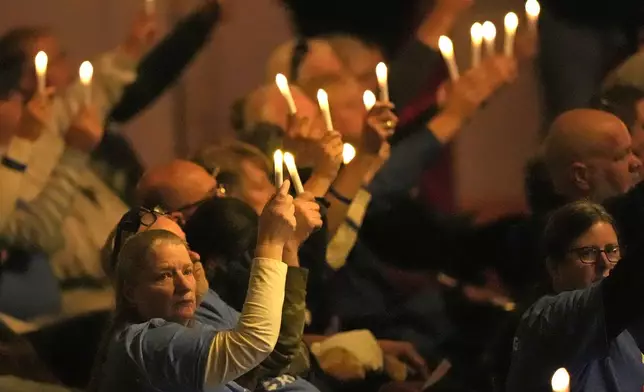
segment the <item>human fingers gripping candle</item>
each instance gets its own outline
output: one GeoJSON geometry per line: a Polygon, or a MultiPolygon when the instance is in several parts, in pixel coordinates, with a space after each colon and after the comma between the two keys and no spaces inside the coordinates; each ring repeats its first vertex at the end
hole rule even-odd
{"type": "Polygon", "coordinates": [[[274,161],[274,168],[275,184],[278,188],[282,186],[283,182],[283,171],[284,159],[284,155],[282,151],[278,149],[274,153],[273,157],[274,161]]]}
{"type": "Polygon", "coordinates": [[[354,147],[350,144],[348,143],[344,143],[343,148],[343,163],[346,164],[350,163],[355,157],[356,155],[356,151],[354,147]]]}
{"type": "Polygon", "coordinates": [[[471,65],[474,69],[480,65],[481,57],[481,49],[483,38],[483,30],[482,26],[478,21],[472,25],[470,32],[472,47],[472,61],[471,65]]]}
{"type": "Polygon", "coordinates": [[[565,368],[559,368],[554,374],[551,380],[552,392],[570,392],[570,376],[565,368]]]}
{"type": "Polygon", "coordinates": [[[376,65],[376,74],[378,81],[380,92],[380,102],[389,102],[388,79],[388,70],[386,65],[382,61],[376,65]]]}
{"type": "Polygon", "coordinates": [[[486,21],[482,26],[483,32],[483,36],[485,40],[487,52],[488,55],[494,55],[495,51],[496,28],[494,24],[490,21],[486,21]]]}
{"type": "Polygon", "coordinates": [[[531,33],[536,33],[537,27],[537,23],[539,16],[541,7],[537,0],[527,0],[525,4],[525,9],[529,27],[531,33]]]}
{"type": "Polygon", "coordinates": [[[37,79],[38,87],[38,91],[40,95],[44,96],[46,91],[46,78],[48,62],[48,57],[46,53],[40,50],[35,57],[35,67],[37,79]]]}
{"type": "Polygon", "coordinates": [[[290,152],[285,152],[283,158],[286,166],[294,186],[298,195],[304,192],[304,189],[295,164],[294,156],[290,152]]]}
{"type": "Polygon", "coordinates": [[[363,102],[368,113],[373,107],[374,107],[376,103],[376,99],[375,95],[372,91],[368,90],[366,90],[363,95],[363,102]]]}
{"type": "Polygon", "coordinates": [[[289,109],[290,114],[294,115],[297,111],[296,105],[292,95],[290,89],[287,78],[282,74],[278,73],[275,78],[278,88],[283,96],[287,102],[289,109]]]}
{"type": "Polygon", "coordinates": [[[459,76],[458,68],[454,56],[454,52],[452,40],[446,36],[440,36],[438,43],[439,44],[439,48],[446,62],[451,81],[455,81],[458,80],[459,76]]]}
{"type": "Polygon", "coordinates": [[[504,47],[504,54],[509,57],[513,56],[514,46],[514,42],[517,29],[519,22],[517,15],[513,12],[509,12],[504,19],[505,34],[504,47]]]}
{"type": "Polygon", "coordinates": [[[317,97],[318,103],[324,119],[327,130],[333,130],[333,126],[330,109],[328,98],[328,94],[323,89],[319,89],[317,93],[317,97]]]}
{"type": "Polygon", "coordinates": [[[91,86],[93,74],[93,65],[88,61],[84,61],[81,65],[79,69],[79,76],[81,83],[84,87],[85,91],[85,104],[90,106],[91,102],[91,86]]]}

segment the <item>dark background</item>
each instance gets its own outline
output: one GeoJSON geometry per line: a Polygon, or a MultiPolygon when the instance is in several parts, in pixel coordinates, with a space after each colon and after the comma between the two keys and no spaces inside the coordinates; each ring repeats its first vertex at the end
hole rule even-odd
{"type": "Polygon", "coordinates": [[[328,0],[324,1],[302,0],[281,0],[290,11],[291,20],[298,33],[306,37],[335,33],[348,33],[356,35],[365,40],[381,46],[388,54],[392,54],[394,48],[409,37],[427,8],[431,6],[431,0],[328,0]]]}

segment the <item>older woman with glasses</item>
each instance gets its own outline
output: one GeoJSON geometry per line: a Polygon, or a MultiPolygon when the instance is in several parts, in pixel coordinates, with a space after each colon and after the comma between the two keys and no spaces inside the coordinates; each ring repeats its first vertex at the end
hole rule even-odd
{"type": "Polygon", "coordinates": [[[612,217],[599,205],[586,201],[579,201],[567,205],[554,212],[545,228],[544,245],[546,261],[554,293],[541,298],[523,315],[513,342],[513,355],[507,382],[507,391],[549,391],[550,378],[558,368],[565,367],[571,375],[572,391],[640,391],[644,383],[644,357],[637,345],[644,335],[644,307],[639,297],[644,275],[644,247],[639,246],[623,256],[612,217]]]}
{"type": "Polygon", "coordinates": [[[284,245],[293,235],[296,224],[292,197],[288,195],[288,180],[267,206],[260,218],[260,227],[247,298],[237,326],[233,330],[223,331],[196,321],[194,316],[197,305],[197,284],[193,274],[194,266],[186,245],[182,239],[165,230],[147,230],[128,239],[120,250],[114,275],[116,302],[114,321],[108,332],[105,344],[99,355],[90,391],[136,390],[141,391],[206,391],[215,389],[237,378],[263,361],[274,349],[279,331],[287,267],[281,260],[284,245]]]}

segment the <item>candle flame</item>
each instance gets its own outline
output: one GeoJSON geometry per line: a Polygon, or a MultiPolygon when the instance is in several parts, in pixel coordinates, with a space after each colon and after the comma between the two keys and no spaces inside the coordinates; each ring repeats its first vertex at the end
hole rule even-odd
{"type": "Polygon", "coordinates": [[[36,56],[35,59],[35,64],[36,72],[41,75],[46,73],[46,71],[48,63],[48,58],[47,54],[43,51],[39,51],[36,56]]]}
{"type": "Polygon", "coordinates": [[[509,12],[505,17],[504,22],[506,30],[512,31],[516,31],[517,28],[519,23],[518,16],[513,12],[509,12]]]}
{"type": "Polygon", "coordinates": [[[354,147],[350,144],[348,143],[344,143],[343,148],[343,160],[344,164],[348,164],[349,163],[354,159],[356,155],[356,151],[354,147]]]}
{"type": "Polygon", "coordinates": [[[284,159],[284,155],[282,151],[279,149],[278,149],[274,152],[273,156],[274,160],[276,162],[276,166],[277,168],[277,163],[282,163],[284,159]]]}
{"type": "Polygon", "coordinates": [[[565,368],[559,368],[554,374],[551,381],[551,384],[553,392],[565,392],[569,390],[570,378],[569,374],[565,368]]]}
{"type": "Polygon", "coordinates": [[[376,68],[376,72],[377,78],[380,83],[382,83],[387,80],[387,72],[388,74],[387,66],[382,62],[381,62],[377,64],[376,68]]]}
{"type": "Polygon", "coordinates": [[[376,98],[375,94],[371,91],[370,90],[366,90],[363,95],[363,102],[367,111],[369,111],[375,106],[376,102],[376,98]]]}
{"type": "Polygon", "coordinates": [[[495,25],[491,22],[490,21],[486,21],[482,26],[483,30],[483,35],[486,40],[490,41],[495,39],[496,37],[496,29],[495,25]]]}
{"type": "Polygon", "coordinates": [[[283,93],[289,89],[288,81],[286,77],[282,74],[278,73],[275,78],[276,83],[280,91],[283,93]]]}
{"type": "Polygon", "coordinates": [[[478,22],[477,22],[472,25],[470,32],[472,41],[476,44],[480,44],[482,42],[483,36],[483,26],[478,22]]]}
{"type": "Polygon", "coordinates": [[[288,167],[296,167],[295,164],[295,162],[293,154],[289,152],[285,152],[287,153],[283,153],[283,158],[284,162],[287,166],[288,167]]]}
{"type": "Polygon", "coordinates": [[[320,88],[317,92],[317,97],[318,103],[322,106],[326,108],[328,108],[329,105],[328,100],[328,95],[325,90],[321,89],[320,88]]]}
{"type": "Polygon", "coordinates": [[[453,55],[453,44],[450,38],[446,36],[440,36],[438,43],[439,47],[440,50],[444,57],[452,57],[453,55]]]}
{"type": "Polygon", "coordinates": [[[540,10],[541,8],[539,2],[536,0],[527,0],[525,4],[525,9],[527,14],[532,17],[536,17],[540,14],[540,10]]]}
{"type": "Polygon", "coordinates": [[[84,61],[81,65],[79,69],[79,75],[81,83],[86,86],[90,84],[93,76],[93,68],[92,64],[88,61],[84,61]]]}

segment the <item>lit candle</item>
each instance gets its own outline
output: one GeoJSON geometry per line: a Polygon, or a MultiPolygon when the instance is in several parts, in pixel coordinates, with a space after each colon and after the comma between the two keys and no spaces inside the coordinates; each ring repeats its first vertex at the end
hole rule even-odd
{"type": "Polygon", "coordinates": [[[290,114],[296,114],[297,110],[295,103],[290,90],[287,78],[282,74],[278,73],[275,78],[278,88],[283,96],[287,102],[289,109],[290,114]]]}
{"type": "Polygon", "coordinates": [[[482,26],[483,32],[483,36],[485,40],[486,44],[487,52],[488,55],[493,55],[495,52],[496,26],[492,22],[486,21],[482,26]]]}
{"type": "Polygon", "coordinates": [[[274,153],[273,157],[274,161],[274,168],[275,184],[277,188],[281,187],[283,183],[283,171],[284,159],[284,155],[282,151],[278,149],[274,153]]]}
{"type": "Polygon", "coordinates": [[[376,103],[376,99],[375,95],[372,91],[368,90],[366,90],[363,95],[363,102],[368,113],[373,107],[374,107],[376,103]]]}
{"type": "Polygon", "coordinates": [[[454,81],[458,80],[459,76],[458,66],[457,65],[454,57],[454,53],[453,44],[450,38],[446,36],[440,36],[438,43],[442,55],[446,62],[451,80],[454,81]]]}
{"type": "Polygon", "coordinates": [[[156,9],[156,7],[155,0],[145,0],[145,11],[147,15],[151,15],[155,13],[156,9]]]}
{"type": "Polygon", "coordinates": [[[481,57],[481,49],[483,37],[482,25],[478,21],[472,25],[470,33],[471,33],[472,51],[472,63],[471,65],[474,69],[480,65],[481,57]]]}
{"type": "Polygon", "coordinates": [[[343,160],[344,164],[348,164],[349,163],[354,159],[356,155],[356,151],[354,147],[350,144],[348,143],[344,143],[343,148],[343,160]]]}
{"type": "Polygon", "coordinates": [[[515,36],[517,29],[519,21],[517,15],[513,12],[509,12],[504,19],[505,32],[504,49],[504,54],[509,57],[513,56],[514,44],[515,36]]]}
{"type": "Polygon", "coordinates": [[[383,62],[379,62],[376,67],[376,73],[378,81],[380,92],[380,102],[389,102],[388,79],[388,73],[387,66],[383,62]]]}
{"type": "Polygon", "coordinates": [[[81,84],[84,86],[85,92],[85,104],[90,106],[91,102],[91,86],[93,74],[93,65],[88,61],[84,61],[81,65],[79,69],[79,76],[81,84]]]}
{"type": "Polygon", "coordinates": [[[328,94],[322,89],[318,89],[317,96],[318,103],[324,119],[327,130],[333,130],[333,126],[328,98],[328,94]]]}
{"type": "Polygon", "coordinates": [[[35,60],[35,67],[37,79],[38,87],[38,91],[41,96],[44,96],[46,92],[46,78],[48,62],[48,57],[45,52],[41,51],[36,54],[35,60]]]}
{"type": "Polygon", "coordinates": [[[294,156],[291,153],[287,152],[283,155],[284,162],[286,166],[297,193],[300,194],[304,192],[304,189],[295,164],[294,156]]]}
{"type": "Polygon", "coordinates": [[[531,33],[536,33],[537,25],[538,18],[540,13],[540,3],[536,0],[527,0],[525,4],[526,18],[527,16],[528,23],[531,33]]]}
{"type": "Polygon", "coordinates": [[[554,374],[551,380],[552,392],[570,392],[570,377],[568,373],[565,368],[559,368],[554,374]]]}

